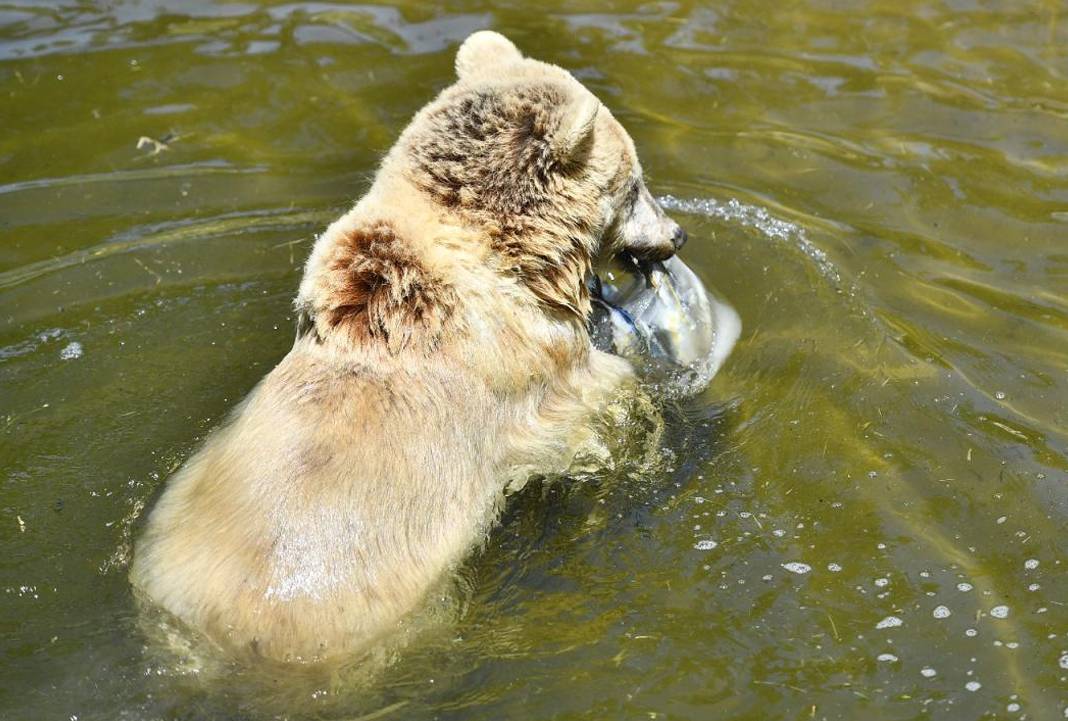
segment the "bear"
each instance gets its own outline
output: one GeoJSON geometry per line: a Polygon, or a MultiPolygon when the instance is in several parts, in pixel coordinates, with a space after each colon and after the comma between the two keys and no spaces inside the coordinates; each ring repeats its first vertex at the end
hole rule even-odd
{"type": "Polygon", "coordinates": [[[295,303],[298,330],[292,348],[167,482],[135,545],[130,577],[136,594],[235,657],[309,663],[353,655],[387,634],[487,535],[508,492],[536,474],[565,473],[609,404],[635,382],[630,363],[592,346],[587,326],[591,303],[587,282],[597,260],[623,253],[651,261],[672,257],[686,237],[647,190],[632,139],[606,107],[564,68],[524,57],[512,42],[497,32],[478,31],[463,42],[455,57],[456,81],[417,113],[381,162],[368,192],[318,237],[306,262],[295,303]]]}

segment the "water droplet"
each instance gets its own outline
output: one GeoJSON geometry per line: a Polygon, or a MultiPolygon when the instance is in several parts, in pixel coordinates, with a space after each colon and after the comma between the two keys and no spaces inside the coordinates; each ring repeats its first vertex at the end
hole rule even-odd
{"type": "Polygon", "coordinates": [[[973,588],[972,584],[966,582],[962,582],[957,585],[957,589],[962,592],[967,592],[972,590],[973,588]]]}
{"type": "Polygon", "coordinates": [[[889,583],[889,579],[882,577],[883,578],[878,578],[874,580],[874,586],[881,588],[887,586],[889,583]]]}
{"type": "Polygon", "coordinates": [[[877,661],[884,662],[889,662],[891,663],[899,661],[898,657],[893,654],[889,653],[883,653],[877,656],[877,661]]]}
{"type": "Polygon", "coordinates": [[[1030,570],[1037,569],[1040,563],[1039,560],[1035,559],[1027,559],[1024,564],[1025,569],[1030,570]]]}
{"type": "Polygon", "coordinates": [[[1028,590],[1032,592],[1034,592],[1040,590],[1041,586],[1037,583],[1033,583],[1028,586],[1028,590]]]}
{"type": "Polygon", "coordinates": [[[876,630],[899,627],[903,625],[903,621],[899,618],[894,616],[888,616],[876,624],[876,630]]]}
{"type": "Polygon", "coordinates": [[[1008,617],[1010,608],[1006,605],[1000,605],[991,609],[989,613],[993,618],[1003,619],[1008,617]]]}
{"type": "Polygon", "coordinates": [[[1060,657],[1058,662],[1060,667],[1063,669],[1068,670],[1068,651],[1060,657]]]}
{"type": "Polygon", "coordinates": [[[977,681],[970,681],[965,684],[966,689],[971,692],[975,692],[981,689],[982,685],[977,681]]]}
{"type": "Polygon", "coordinates": [[[1021,707],[1019,703],[1009,703],[1006,708],[1007,712],[1014,713],[1019,711],[1021,707]]]}
{"type": "Polygon", "coordinates": [[[977,630],[973,628],[969,628],[965,630],[965,635],[968,637],[973,637],[977,636],[977,630]]]}
{"type": "Polygon", "coordinates": [[[997,524],[1003,524],[1007,520],[1007,516],[1000,516],[996,521],[997,524]]]}
{"type": "Polygon", "coordinates": [[[827,570],[833,573],[841,572],[842,566],[834,562],[832,562],[827,565],[827,570]]]}
{"type": "Polygon", "coordinates": [[[997,400],[1003,400],[1007,397],[1005,393],[1001,391],[997,391],[994,395],[997,400]]]}
{"type": "Polygon", "coordinates": [[[920,670],[920,674],[926,678],[931,678],[936,677],[937,673],[935,669],[929,667],[925,667],[920,670]]]}
{"type": "Polygon", "coordinates": [[[715,549],[718,545],[716,541],[708,539],[704,539],[697,542],[694,546],[695,549],[698,550],[706,551],[715,549]]]}
{"type": "Polygon", "coordinates": [[[944,605],[940,605],[933,609],[932,614],[934,618],[939,619],[943,619],[948,618],[951,614],[950,609],[944,605]]]}
{"type": "Polygon", "coordinates": [[[810,565],[800,562],[790,562],[781,564],[782,568],[796,574],[805,574],[812,570],[810,565]]]}

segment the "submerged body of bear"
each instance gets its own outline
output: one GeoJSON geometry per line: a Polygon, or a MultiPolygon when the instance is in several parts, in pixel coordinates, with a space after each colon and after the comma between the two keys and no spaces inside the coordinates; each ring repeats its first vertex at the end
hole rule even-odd
{"type": "Polygon", "coordinates": [[[595,258],[624,251],[639,257],[662,258],[672,255],[683,234],[648,195],[630,138],[604,107],[568,73],[556,67],[525,58],[501,35],[483,31],[466,40],[456,59],[459,80],[419,113],[384,160],[369,193],[319,238],[307,264],[296,303],[300,320],[295,346],[171,480],[153,511],[136,549],[130,578],[143,595],[226,648],[276,659],[309,661],[353,652],[393,627],[483,535],[496,517],[505,488],[536,473],[565,470],[597,416],[632,375],[628,363],[591,347],[586,325],[590,302],[585,280],[595,258]]]}

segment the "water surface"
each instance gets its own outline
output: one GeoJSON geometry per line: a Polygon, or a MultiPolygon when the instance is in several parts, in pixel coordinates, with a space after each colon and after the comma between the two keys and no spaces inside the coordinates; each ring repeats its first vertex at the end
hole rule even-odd
{"type": "Polygon", "coordinates": [[[1068,506],[1068,11],[1059,0],[620,2],[366,5],[325,2],[15,2],[0,5],[0,561],[0,717],[16,719],[431,718],[888,719],[1064,718],[1068,704],[1068,587],[1064,543],[1068,506]],[[373,679],[253,679],[237,669],[212,682],[151,652],[126,581],[131,535],[166,477],[288,348],[293,336],[292,299],[312,238],[366,189],[378,159],[417,109],[451,81],[454,48],[469,32],[486,26],[506,32],[529,54],[569,67],[602,98],[635,137],[651,186],[691,235],[683,256],[705,280],[734,302],[746,326],[733,356],[704,397],[670,412],[667,471],[532,485],[512,501],[500,527],[460,571],[448,622],[418,640],[373,679]]]}

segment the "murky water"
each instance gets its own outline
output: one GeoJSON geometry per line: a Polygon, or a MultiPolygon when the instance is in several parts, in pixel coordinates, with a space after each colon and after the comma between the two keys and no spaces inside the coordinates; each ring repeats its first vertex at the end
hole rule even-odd
{"type": "Polygon", "coordinates": [[[16,719],[437,718],[909,719],[1064,718],[1068,704],[1068,554],[1068,8],[1060,0],[654,3],[521,3],[379,6],[333,3],[67,2],[21,0],[0,5],[0,649],[0,717],[16,719]],[[686,261],[737,306],[746,327],[734,355],[704,398],[672,412],[665,440],[671,471],[530,486],[513,501],[498,530],[461,570],[446,618],[371,677],[320,679],[231,670],[210,679],[150,651],[125,578],[131,534],[163,481],[207,432],[287,350],[294,331],[289,306],[311,238],[366,188],[376,162],[415,110],[451,79],[454,46],[471,31],[488,25],[510,34],[524,51],[569,67],[604,99],[635,137],[652,187],[690,232],[686,261]]]}

